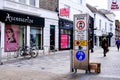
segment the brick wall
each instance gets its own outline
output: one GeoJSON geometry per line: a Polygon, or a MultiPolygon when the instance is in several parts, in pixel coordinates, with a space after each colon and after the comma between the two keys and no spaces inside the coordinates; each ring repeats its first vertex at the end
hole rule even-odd
{"type": "Polygon", "coordinates": [[[116,39],[120,38],[120,24],[119,20],[115,20],[115,28],[116,26],[115,30],[115,34],[116,36],[115,35],[116,39]]]}
{"type": "Polygon", "coordinates": [[[58,4],[58,0],[40,0],[40,4],[39,2],[40,8],[41,8],[53,11],[57,12],[56,11],[58,4]]]}

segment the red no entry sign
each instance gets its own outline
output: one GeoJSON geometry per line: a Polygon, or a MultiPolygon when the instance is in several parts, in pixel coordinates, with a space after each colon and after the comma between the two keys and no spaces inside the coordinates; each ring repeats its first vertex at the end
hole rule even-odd
{"type": "Polygon", "coordinates": [[[79,30],[83,30],[85,26],[85,22],[82,20],[80,20],[76,22],[76,28],[79,30]]]}

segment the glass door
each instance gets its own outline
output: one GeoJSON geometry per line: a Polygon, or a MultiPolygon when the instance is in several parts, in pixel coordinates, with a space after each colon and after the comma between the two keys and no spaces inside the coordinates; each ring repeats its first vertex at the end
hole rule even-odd
{"type": "Polygon", "coordinates": [[[50,25],[50,50],[54,50],[55,46],[55,26],[54,25],[50,25]]]}

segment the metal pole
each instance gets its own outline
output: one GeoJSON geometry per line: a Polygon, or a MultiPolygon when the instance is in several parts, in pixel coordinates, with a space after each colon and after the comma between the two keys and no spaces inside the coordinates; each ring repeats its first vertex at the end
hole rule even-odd
{"type": "Polygon", "coordinates": [[[3,65],[2,58],[2,48],[0,48],[0,65],[3,65]]]}
{"type": "Polygon", "coordinates": [[[73,65],[73,50],[71,48],[70,53],[70,72],[74,72],[73,65]]]}

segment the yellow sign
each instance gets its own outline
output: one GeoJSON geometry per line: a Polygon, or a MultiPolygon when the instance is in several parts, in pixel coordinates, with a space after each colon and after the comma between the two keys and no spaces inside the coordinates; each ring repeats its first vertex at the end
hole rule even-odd
{"type": "Polygon", "coordinates": [[[74,46],[87,46],[88,45],[87,40],[74,40],[74,46]]]}

